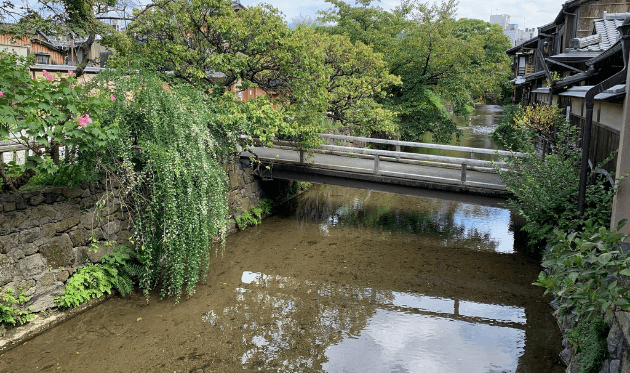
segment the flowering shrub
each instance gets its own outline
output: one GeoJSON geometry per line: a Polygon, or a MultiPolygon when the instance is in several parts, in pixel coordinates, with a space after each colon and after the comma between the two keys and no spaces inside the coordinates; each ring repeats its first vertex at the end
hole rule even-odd
{"type": "Polygon", "coordinates": [[[4,164],[0,161],[0,174],[3,182],[2,189],[16,191],[37,173],[52,174],[59,169],[60,149],[66,146],[69,151],[65,157],[76,156],[79,152],[88,148],[102,147],[117,134],[117,124],[113,123],[104,127],[99,120],[99,112],[112,102],[108,92],[98,91],[84,92],[71,71],[63,79],[59,74],[53,75],[47,71],[43,71],[44,79],[32,79],[28,66],[32,63],[32,59],[24,58],[4,52],[0,52],[0,140],[13,142],[25,146],[29,151],[24,169],[19,175],[9,175],[4,164]]]}

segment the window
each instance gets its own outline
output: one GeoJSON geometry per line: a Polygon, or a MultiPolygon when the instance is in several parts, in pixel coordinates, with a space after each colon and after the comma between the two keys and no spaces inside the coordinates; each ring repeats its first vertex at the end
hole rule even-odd
{"type": "Polygon", "coordinates": [[[36,53],[36,63],[39,64],[49,64],[49,60],[50,58],[49,54],[42,54],[38,53],[37,55],[36,53]]]}

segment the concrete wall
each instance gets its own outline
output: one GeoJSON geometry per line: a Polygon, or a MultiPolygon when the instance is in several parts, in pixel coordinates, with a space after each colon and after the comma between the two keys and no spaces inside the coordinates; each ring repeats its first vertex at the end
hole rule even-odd
{"type": "MultiPolygon", "coordinates": [[[[92,262],[99,262],[108,251],[105,245],[106,241],[114,241],[123,245],[134,232],[133,224],[128,213],[121,209],[121,201],[117,199],[115,185],[110,187],[111,193],[106,193],[104,183],[91,184],[84,183],[78,186],[62,188],[48,188],[36,191],[22,192],[19,199],[13,194],[0,194],[0,293],[8,287],[15,289],[21,287],[32,299],[26,306],[35,312],[55,307],[54,298],[64,290],[66,280],[88,259],[92,262]],[[96,202],[109,197],[109,204],[103,209],[95,208],[96,202]],[[90,250],[92,236],[97,240],[98,251],[90,250]]],[[[237,229],[233,218],[257,203],[262,196],[261,183],[253,177],[249,162],[237,161],[226,167],[229,177],[229,209],[231,217],[230,231],[237,229]]]]}

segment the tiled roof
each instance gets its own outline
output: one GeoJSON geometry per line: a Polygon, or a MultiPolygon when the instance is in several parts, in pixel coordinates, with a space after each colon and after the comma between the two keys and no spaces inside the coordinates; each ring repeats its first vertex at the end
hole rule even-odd
{"type": "MultiPolygon", "coordinates": [[[[625,83],[620,85],[616,85],[596,95],[595,98],[597,100],[604,100],[620,96],[625,94],[625,83]]],[[[566,92],[559,93],[559,96],[572,97],[584,98],[589,89],[593,88],[593,86],[575,86],[577,87],[572,87],[565,91],[566,92]]]]}
{"type": "Polygon", "coordinates": [[[570,47],[576,51],[591,52],[604,51],[608,49],[618,41],[620,37],[617,27],[621,26],[626,18],[626,17],[630,17],[630,13],[610,13],[604,12],[604,13],[601,19],[594,20],[594,31],[593,35],[581,38],[572,39],[570,42],[570,47]]]}

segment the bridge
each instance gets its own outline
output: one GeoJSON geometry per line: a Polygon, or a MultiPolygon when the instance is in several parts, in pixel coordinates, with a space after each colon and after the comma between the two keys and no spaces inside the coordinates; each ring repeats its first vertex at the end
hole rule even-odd
{"type": "Polygon", "coordinates": [[[273,149],[258,144],[249,152],[244,152],[241,157],[247,159],[255,156],[263,167],[259,167],[258,173],[265,180],[280,179],[349,186],[354,183],[389,184],[389,185],[492,196],[505,197],[512,195],[496,172],[493,165],[506,168],[506,164],[498,160],[494,162],[475,158],[478,154],[492,155],[496,157],[497,154],[523,156],[523,154],[487,149],[448,145],[421,143],[340,135],[320,134],[321,138],[330,143],[311,150],[310,154],[298,149],[293,142],[275,140],[273,149]],[[410,149],[415,148],[436,149],[462,155],[460,156],[445,156],[401,151],[403,147],[410,149]],[[385,145],[396,150],[385,150],[373,149],[371,144],[385,145]]]}

